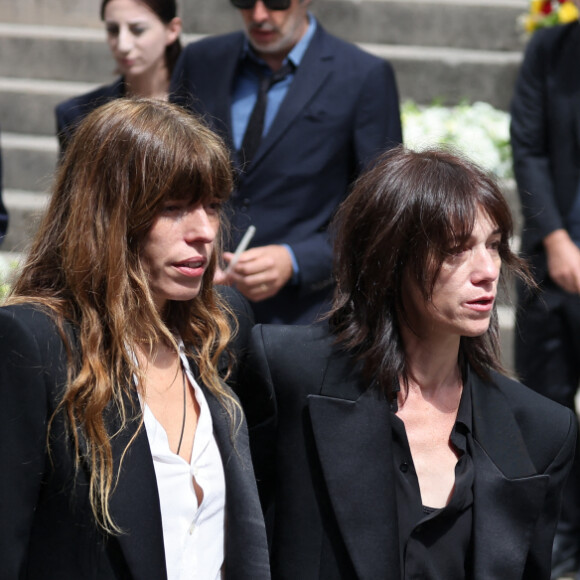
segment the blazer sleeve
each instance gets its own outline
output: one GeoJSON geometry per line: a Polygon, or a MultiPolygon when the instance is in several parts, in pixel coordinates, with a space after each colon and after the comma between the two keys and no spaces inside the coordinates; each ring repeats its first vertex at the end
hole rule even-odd
{"type": "Polygon", "coordinates": [[[235,331],[228,347],[220,357],[219,366],[220,375],[224,378],[230,387],[234,388],[238,378],[239,370],[244,364],[250,338],[251,331],[254,324],[254,315],[248,301],[233,287],[221,286],[216,286],[216,290],[221,297],[226,303],[231,311],[227,313],[230,323],[230,327],[235,331]]]}
{"type": "Polygon", "coordinates": [[[41,352],[32,331],[19,321],[13,312],[2,308],[0,312],[0,441],[0,463],[2,470],[0,481],[0,512],[1,516],[0,549],[0,560],[2,568],[2,577],[9,580],[23,577],[28,544],[45,465],[48,410],[47,395],[41,352]]]}
{"type": "Polygon", "coordinates": [[[521,201],[522,211],[528,227],[538,232],[542,239],[555,230],[565,227],[557,206],[548,148],[549,136],[549,122],[547,113],[549,46],[547,40],[546,30],[535,33],[527,48],[522,66],[519,73],[511,106],[511,140],[513,155],[515,176],[521,201]]]}
{"type": "Polygon", "coordinates": [[[567,418],[567,428],[562,429],[565,433],[563,440],[551,442],[558,451],[544,473],[549,476],[548,488],[543,508],[534,528],[526,568],[523,577],[527,579],[533,579],[548,578],[550,574],[550,567],[553,538],[560,511],[563,488],[571,468],[578,436],[578,423],[574,414],[568,409],[563,409],[567,418]]]}
{"type": "Polygon", "coordinates": [[[234,389],[239,398],[245,413],[249,431],[251,455],[261,500],[264,507],[268,503],[272,489],[274,459],[276,444],[277,420],[277,409],[273,383],[266,352],[262,325],[256,325],[252,330],[249,348],[245,363],[241,370],[239,380],[234,389]]]}

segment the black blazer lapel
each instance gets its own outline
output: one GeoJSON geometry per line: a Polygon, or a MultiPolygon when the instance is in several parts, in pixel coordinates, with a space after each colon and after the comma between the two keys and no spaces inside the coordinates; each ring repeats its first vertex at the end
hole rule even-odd
{"type": "Polygon", "coordinates": [[[390,420],[388,403],[373,392],[362,389],[352,370],[351,361],[346,357],[331,358],[325,378],[321,395],[309,395],[308,406],[318,453],[332,506],[335,513],[340,531],[359,579],[399,578],[398,527],[393,482],[390,420]]]}
{"type": "Polygon", "coordinates": [[[307,106],[327,80],[332,70],[331,66],[334,61],[334,54],[326,49],[325,37],[326,33],[318,23],[318,28],[297,70],[292,83],[267,134],[261,143],[248,170],[250,174],[259,164],[264,155],[272,148],[288,129],[296,118],[304,112],[307,106]]]}
{"type": "Polygon", "coordinates": [[[527,450],[516,421],[505,398],[497,387],[473,376],[473,435],[471,445],[475,471],[474,488],[473,562],[474,580],[486,580],[490,578],[522,578],[532,533],[542,508],[550,479],[545,475],[538,475],[527,450]]]}
{"type": "MultiPolygon", "coordinates": [[[[115,470],[121,465],[121,472],[110,502],[110,509],[113,519],[123,532],[117,539],[129,568],[132,580],[149,580],[153,578],[162,580],[167,578],[159,497],[152,457],[144,425],[137,431],[141,419],[135,415],[126,428],[111,440],[115,470]],[[125,448],[134,436],[130,446],[121,462],[125,448]]],[[[112,433],[120,422],[116,416],[116,411],[113,407],[110,411],[112,433]]],[[[135,409],[139,409],[139,402],[135,393],[134,401],[135,409]]]]}
{"type": "MultiPolygon", "coordinates": [[[[113,521],[123,532],[116,537],[133,580],[149,580],[153,578],[163,580],[167,579],[160,504],[153,461],[145,428],[141,423],[140,403],[136,390],[130,395],[124,395],[124,401],[129,417],[127,425],[121,431],[121,421],[116,406],[111,403],[105,411],[104,419],[110,438],[113,463],[113,473],[119,473],[118,481],[113,482],[114,489],[109,502],[109,508],[113,521]],[[124,451],[130,443],[129,450],[124,451]]],[[[78,328],[69,323],[65,323],[65,330],[72,344],[79,345],[78,328]]],[[[86,447],[81,436],[81,445],[86,454],[86,447]]],[[[76,351],[80,352],[80,347],[77,346],[76,351]]]]}
{"type": "Polygon", "coordinates": [[[214,435],[222,457],[226,483],[226,522],[225,545],[225,579],[248,580],[265,580],[270,578],[266,534],[252,466],[246,426],[232,427],[231,420],[225,409],[211,392],[206,387],[202,386],[212,417],[214,435]],[[235,436],[235,447],[231,438],[235,436]]]}

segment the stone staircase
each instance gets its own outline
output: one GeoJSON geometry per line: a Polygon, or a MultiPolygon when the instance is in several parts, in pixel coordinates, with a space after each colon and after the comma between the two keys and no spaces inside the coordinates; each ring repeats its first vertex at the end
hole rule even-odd
{"type": "MultiPolygon", "coordinates": [[[[10,212],[10,226],[2,251],[24,252],[35,229],[37,217],[47,201],[58,151],[53,110],[56,103],[113,79],[114,64],[105,45],[103,27],[98,19],[98,0],[5,0],[0,6],[0,120],[4,176],[4,200],[10,212]]],[[[452,105],[462,99],[485,101],[507,110],[525,42],[516,28],[516,17],[527,8],[528,0],[315,0],[311,8],[325,28],[343,38],[360,44],[367,50],[390,60],[396,72],[401,98],[427,104],[437,98],[452,105]]],[[[226,0],[181,0],[186,44],[202,35],[232,31],[240,27],[239,16],[226,0]]],[[[520,212],[512,187],[507,192],[516,214],[520,212]]],[[[510,313],[507,309],[505,324],[509,325],[510,313]]]]}
{"type": "MultiPolygon", "coordinates": [[[[23,251],[34,229],[35,216],[45,203],[57,155],[53,109],[56,103],[112,79],[114,66],[105,43],[96,0],[7,0],[0,7],[0,126],[2,130],[5,200],[11,214],[11,225],[2,250],[23,251]]],[[[507,108],[523,45],[515,26],[516,17],[527,7],[527,0],[316,0],[311,7],[325,27],[341,37],[361,44],[368,50],[392,61],[396,72],[402,99],[411,98],[424,104],[438,98],[452,104],[462,99],[487,101],[500,108],[507,108]]],[[[182,0],[182,14],[186,31],[185,42],[195,40],[198,35],[230,31],[239,28],[239,16],[226,0],[182,0]]]]}

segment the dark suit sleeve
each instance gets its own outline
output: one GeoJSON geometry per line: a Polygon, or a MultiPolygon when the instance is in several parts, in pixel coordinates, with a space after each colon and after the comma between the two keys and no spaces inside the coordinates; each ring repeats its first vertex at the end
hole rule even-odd
{"type": "Polygon", "coordinates": [[[0,309],[0,441],[0,463],[2,470],[0,481],[0,558],[3,578],[10,580],[25,576],[25,561],[34,514],[46,460],[47,396],[39,347],[30,330],[20,323],[18,319],[5,309],[0,309]]]}
{"type": "Polygon", "coordinates": [[[238,378],[239,370],[244,364],[251,332],[254,322],[254,315],[249,303],[236,289],[226,286],[216,286],[216,290],[229,307],[234,320],[230,320],[230,326],[235,332],[228,348],[222,355],[219,363],[220,369],[220,375],[227,378],[227,382],[230,387],[234,388],[238,378]]]}
{"type": "Polygon", "coordinates": [[[270,496],[273,473],[275,446],[275,441],[277,426],[277,411],[273,383],[267,358],[262,325],[256,325],[252,331],[248,354],[240,374],[240,378],[235,389],[246,415],[249,430],[251,451],[258,487],[263,505],[267,504],[270,496]]]}
{"type": "Polygon", "coordinates": [[[402,143],[402,134],[397,86],[391,65],[387,61],[381,60],[374,69],[369,72],[364,80],[361,90],[355,117],[354,139],[357,167],[361,170],[376,156],[387,149],[402,143]]]}
{"type": "Polygon", "coordinates": [[[66,103],[61,103],[55,107],[56,129],[57,136],[59,143],[61,156],[63,154],[72,136],[72,131],[71,127],[75,121],[68,116],[66,103]]]}
{"type": "Polygon", "coordinates": [[[186,78],[185,72],[187,65],[188,54],[189,52],[187,45],[181,52],[179,57],[174,67],[171,77],[169,94],[170,93],[170,101],[183,107],[186,107],[187,101],[186,96],[186,88],[184,84],[186,78]]]}
{"type": "Polygon", "coordinates": [[[563,487],[572,465],[575,448],[578,436],[577,420],[571,410],[561,408],[567,419],[567,428],[560,429],[566,434],[562,440],[551,442],[554,448],[558,450],[555,456],[544,473],[549,476],[549,482],[543,509],[533,531],[529,555],[526,565],[526,570],[523,577],[527,579],[544,578],[549,578],[551,557],[552,541],[560,511],[563,487]]]}
{"type": "Polygon", "coordinates": [[[528,45],[516,85],[511,107],[511,139],[514,163],[514,170],[523,212],[527,226],[539,232],[542,239],[553,231],[564,227],[563,220],[557,207],[548,148],[548,138],[549,120],[547,114],[548,66],[548,46],[545,40],[547,31],[536,32],[528,45]]]}
{"type": "Polygon", "coordinates": [[[186,109],[203,116],[204,110],[200,102],[194,97],[195,91],[191,81],[191,75],[187,72],[195,65],[191,61],[191,55],[195,46],[194,42],[183,49],[176,63],[171,77],[169,93],[170,93],[170,101],[186,109]]]}

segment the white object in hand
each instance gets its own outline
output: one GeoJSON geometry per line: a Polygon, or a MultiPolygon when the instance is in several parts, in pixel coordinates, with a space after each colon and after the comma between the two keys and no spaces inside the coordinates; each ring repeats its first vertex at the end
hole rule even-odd
{"type": "Polygon", "coordinates": [[[254,235],[256,231],[256,226],[250,225],[248,229],[245,233],[237,247],[231,260],[224,273],[228,274],[232,271],[239,259],[242,253],[246,250],[254,235]]]}

